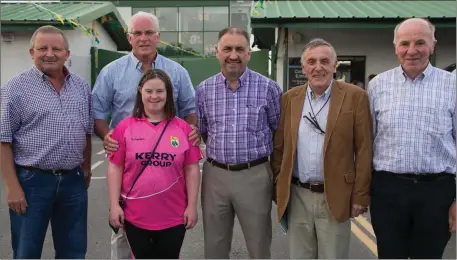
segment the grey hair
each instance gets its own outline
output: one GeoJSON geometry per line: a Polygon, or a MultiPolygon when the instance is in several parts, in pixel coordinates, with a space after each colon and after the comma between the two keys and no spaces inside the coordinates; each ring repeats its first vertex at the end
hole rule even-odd
{"type": "Polygon", "coordinates": [[[396,26],[394,30],[394,35],[393,44],[396,44],[396,36],[397,32],[401,25],[408,21],[422,21],[427,23],[432,34],[432,38],[433,42],[436,42],[435,35],[435,27],[431,22],[426,19],[420,18],[409,18],[404,20],[398,24],[396,26]]]}
{"type": "Polygon", "coordinates": [[[129,31],[131,31],[133,27],[133,23],[139,18],[146,18],[150,19],[153,23],[156,31],[159,32],[159,21],[157,17],[154,14],[142,11],[139,11],[132,16],[130,21],[129,24],[129,31]]]}
{"type": "Polygon", "coordinates": [[[67,50],[69,50],[69,44],[68,40],[66,36],[62,30],[51,25],[46,25],[38,28],[33,34],[30,41],[30,49],[33,49],[34,47],[36,38],[39,33],[46,34],[59,34],[63,37],[64,43],[64,48],[67,50]]]}
{"type": "Polygon", "coordinates": [[[305,61],[304,58],[305,53],[309,50],[316,48],[316,47],[325,46],[329,47],[332,50],[333,62],[336,62],[337,60],[337,55],[335,50],[333,46],[328,42],[320,38],[317,38],[313,39],[305,45],[302,55],[300,60],[302,65],[303,65],[305,61]]]}

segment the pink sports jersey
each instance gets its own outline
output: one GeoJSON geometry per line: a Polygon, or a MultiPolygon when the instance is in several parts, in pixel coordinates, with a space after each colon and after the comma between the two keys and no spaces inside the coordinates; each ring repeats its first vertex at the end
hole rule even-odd
{"type": "Polygon", "coordinates": [[[176,117],[170,121],[154,154],[152,151],[166,123],[164,120],[156,126],[144,118],[138,119],[132,116],[122,120],[113,131],[112,138],[118,141],[119,149],[108,157],[113,164],[124,167],[122,180],[121,195],[125,200],[125,208],[124,213],[127,221],[140,228],[148,230],[160,230],[183,224],[183,214],[187,206],[187,195],[184,168],[188,165],[196,163],[203,157],[200,148],[195,146],[188,140],[188,136],[192,129],[185,121],[176,117]],[[128,197],[125,197],[146,162],[151,158],[150,163],[138,179],[128,197]]]}

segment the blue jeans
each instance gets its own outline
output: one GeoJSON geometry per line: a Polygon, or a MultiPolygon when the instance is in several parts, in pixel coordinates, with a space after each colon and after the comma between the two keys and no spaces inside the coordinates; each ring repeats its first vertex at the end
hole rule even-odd
{"type": "Polygon", "coordinates": [[[10,209],[10,217],[13,255],[14,259],[40,259],[44,241],[49,222],[51,222],[52,232],[56,259],[84,259],[87,251],[87,211],[88,201],[84,175],[79,167],[66,174],[56,174],[27,170],[21,167],[16,167],[18,179],[24,191],[28,206],[25,214],[19,215],[10,209]]]}

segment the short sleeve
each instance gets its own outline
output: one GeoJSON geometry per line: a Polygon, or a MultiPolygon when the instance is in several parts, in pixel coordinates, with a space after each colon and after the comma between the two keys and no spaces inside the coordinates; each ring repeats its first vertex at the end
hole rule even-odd
{"type": "Polygon", "coordinates": [[[1,107],[0,130],[0,141],[7,143],[12,143],[13,137],[16,131],[20,128],[21,122],[21,113],[20,108],[22,108],[19,97],[21,95],[16,94],[19,87],[17,80],[11,80],[6,86],[1,88],[1,107]]]}
{"type": "Polygon", "coordinates": [[[124,167],[125,161],[126,150],[125,137],[124,139],[126,128],[127,130],[128,124],[127,120],[125,120],[121,123],[114,129],[111,137],[118,142],[119,147],[117,151],[110,154],[108,158],[110,162],[118,166],[123,167],[124,167]]]}
{"type": "MultiPolygon", "coordinates": [[[[203,157],[202,151],[201,150],[199,146],[194,146],[190,140],[186,139],[188,143],[189,147],[189,148],[186,152],[185,150],[184,161],[184,166],[190,165],[196,163],[198,163],[203,157]]],[[[186,123],[183,130],[187,137],[192,130],[192,128],[186,123]]]]}

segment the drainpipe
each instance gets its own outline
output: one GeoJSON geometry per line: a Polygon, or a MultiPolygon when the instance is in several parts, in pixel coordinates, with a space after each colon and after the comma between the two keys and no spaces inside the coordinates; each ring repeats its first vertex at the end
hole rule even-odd
{"type": "Polygon", "coordinates": [[[288,28],[286,27],[284,27],[284,46],[285,50],[284,50],[283,69],[283,92],[285,93],[288,89],[288,28]]]}

